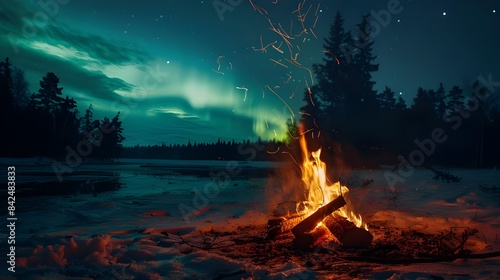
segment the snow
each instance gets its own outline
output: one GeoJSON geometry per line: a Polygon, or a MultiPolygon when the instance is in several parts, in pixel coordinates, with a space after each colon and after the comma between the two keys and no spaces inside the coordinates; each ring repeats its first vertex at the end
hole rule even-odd
{"type": "MultiPolygon", "coordinates": [[[[235,241],[252,241],[265,235],[265,226],[272,208],[294,195],[292,189],[298,178],[277,179],[277,175],[268,174],[268,170],[281,170],[288,168],[275,163],[251,162],[230,163],[245,170],[227,177],[218,177],[220,185],[215,185],[211,175],[229,171],[227,161],[202,162],[122,160],[118,165],[84,164],[76,168],[76,172],[65,177],[69,182],[114,180],[120,183],[120,188],[100,192],[97,188],[90,191],[61,195],[49,194],[32,196],[29,191],[21,189],[16,194],[16,273],[3,269],[0,273],[3,279],[321,279],[434,279],[441,277],[447,279],[494,279],[500,277],[500,258],[460,259],[449,262],[397,265],[342,261],[336,260],[329,269],[319,268],[315,260],[335,260],[335,255],[322,252],[307,253],[282,251],[273,260],[274,249],[288,247],[289,241],[270,241],[251,247],[244,245],[233,246],[235,241]],[[250,248],[261,248],[261,255],[250,257],[250,248]],[[181,212],[181,205],[190,211],[181,212]]],[[[375,170],[354,170],[341,177],[350,189],[350,200],[368,224],[375,240],[390,231],[394,234],[413,231],[432,234],[454,230],[458,232],[467,231],[470,235],[465,246],[475,254],[500,251],[500,190],[479,188],[481,186],[500,187],[500,172],[492,169],[459,169],[437,168],[463,178],[459,183],[446,183],[434,180],[432,171],[418,168],[411,176],[391,187],[387,185],[384,175],[390,168],[382,168],[375,170]],[[367,180],[374,181],[364,185],[367,180]]],[[[26,159],[22,160],[2,159],[2,166],[15,165],[18,185],[32,181],[50,182],[54,187],[63,186],[54,175],[48,159],[26,159]]],[[[5,253],[7,234],[2,230],[0,248],[5,253]]],[[[339,244],[333,244],[332,248],[339,248],[339,244]]]]}

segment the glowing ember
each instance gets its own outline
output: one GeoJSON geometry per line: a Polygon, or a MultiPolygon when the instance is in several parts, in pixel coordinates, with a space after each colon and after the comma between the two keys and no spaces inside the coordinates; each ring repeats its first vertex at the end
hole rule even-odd
{"type": "MultiPolygon", "coordinates": [[[[346,205],[333,213],[332,215],[338,215],[343,217],[352,222],[358,227],[368,230],[367,224],[363,222],[362,217],[354,212],[353,206],[348,199],[348,195],[349,189],[338,182],[332,184],[326,177],[326,163],[320,160],[321,149],[310,153],[307,148],[306,141],[303,133],[301,133],[300,144],[303,155],[302,172],[302,177],[307,193],[307,201],[314,205],[310,215],[320,207],[330,202],[339,196],[343,195],[346,201],[346,205]]],[[[320,226],[321,222],[317,225],[320,226]]]]}

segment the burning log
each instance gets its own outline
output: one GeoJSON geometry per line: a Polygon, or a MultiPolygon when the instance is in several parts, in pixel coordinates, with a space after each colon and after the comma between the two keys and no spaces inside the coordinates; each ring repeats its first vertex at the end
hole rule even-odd
{"type": "Polygon", "coordinates": [[[331,234],[327,228],[323,225],[321,225],[310,232],[303,234],[299,235],[293,239],[293,246],[297,249],[302,249],[302,250],[310,248],[315,243],[320,240],[323,239],[331,237],[333,238],[331,234]]]}
{"type": "Polygon", "coordinates": [[[306,215],[311,208],[311,205],[306,201],[301,201],[297,202],[285,202],[278,204],[277,208],[273,211],[273,215],[276,218],[269,219],[267,225],[267,237],[273,239],[277,236],[288,232],[295,226],[308,216],[306,215]]]}
{"type": "Polygon", "coordinates": [[[318,210],[308,217],[303,220],[295,226],[291,230],[294,236],[297,237],[313,230],[325,217],[346,204],[346,202],[343,197],[344,196],[340,196],[335,199],[324,206],[320,207],[318,210]]]}
{"type": "Polygon", "coordinates": [[[357,227],[355,224],[343,217],[329,215],[322,221],[329,230],[339,241],[343,246],[350,248],[364,248],[368,247],[371,243],[373,239],[372,234],[366,230],[362,228],[357,227]]]}
{"type": "Polygon", "coordinates": [[[303,216],[299,216],[288,218],[288,219],[283,217],[279,218],[269,219],[267,225],[267,236],[272,239],[273,239],[278,235],[285,233],[289,231],[295,226],[303,220],[304,220],[306,216],[302,215],[303,216]]]}

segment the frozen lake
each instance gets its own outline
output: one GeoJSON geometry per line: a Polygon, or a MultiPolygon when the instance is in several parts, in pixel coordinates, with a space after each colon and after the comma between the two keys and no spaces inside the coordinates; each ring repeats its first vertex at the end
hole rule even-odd
{"type": "MultiPolygon", "coordinates": [[[[348,279],[355,273],[361,279],[384,279],[395,276],[413,279],[435,276],[450,277],[457,273],[474,278],[479,277],[494,278],[500,275],[499,257],[468,262],[463,260],[447,263],[394,266],[373,265],[363,271],[356,267],[364,264],[350,263],[354,270],[346,272],[326,271],[308,265],[305,259],[293,255],[288,261],[266,265],[258,264],[251,258],[229,258],[224,254],[191,246],[179,239],[179,233],[189,242],[203,244],[208,240],[205,234],[217,232],[238,235],[262,236],[271,211],[276,204],[287,200],[287,193],[301,181],[281,163],[265,162],[183,161],[153,160],[122,160],[117,164],[86,164],[63,176],[63,182],[59,182],[48,160],[41,164],[32,159],[16,160],[2,159],[2,168],[12,165],[16,166],[16,180],[18,187],[16,194],[16,278],[21,279],[141,279],[306,279],[326,278],[336,274],[341,279],[348,279]]],[[[444,169],[462,179],[457,183],[436,181],[429,170],[419,169],[392,188],[388,187],[385,176],[390,169],[382,169],[352,171],[342,179],[350,188],[351,200],[368,224],[376,240],[391,228],[395,232],[410,229],[432,232],[446,231],[451,228],[468,228],[477,230],[478,234],[470,237],[467,246],[475,253],[485,253],[500,250],[500,190],[500,173],[493,169],[444,169]]],[[[2,231],[1,241],[6,240],[7,235],[2,231]]],[[[2,241],[2,252],[8,250],[2,241]]],[[[13,276],[3,270],[0,274],[13,276]]]]}

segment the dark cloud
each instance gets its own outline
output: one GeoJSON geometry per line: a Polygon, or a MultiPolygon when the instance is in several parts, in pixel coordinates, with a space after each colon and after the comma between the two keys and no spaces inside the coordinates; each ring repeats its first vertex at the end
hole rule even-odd
{"type": "MultiPolygon", "coordinates": [[[[9,56],[15,65],[23,69],[30,69],[30,74],[29,79],[32,83],[31,86],[35,91],[39,84],[33,84],[33,82],[39,81],[48,71],[53,72],[59,77],[62,85],[68,86],[73,90],[83,93],[91,97],[95,97],[107,100],[111,100],[121,97],[115,93],[115,90],[121,90],[128,91],[133,89],[133,86],[118,78],[109,78],[101,72],[87,70],[83,68],[76,62],[66,60],[61,58],[46,54],[38,50],[24,47],[20,49],[21,54],[9,56]]],[[[0,48],[8,47],[5,41],[0,41],[0,48]]],[[[66,90],[64,93],[69,94],[66,90]]]]}

